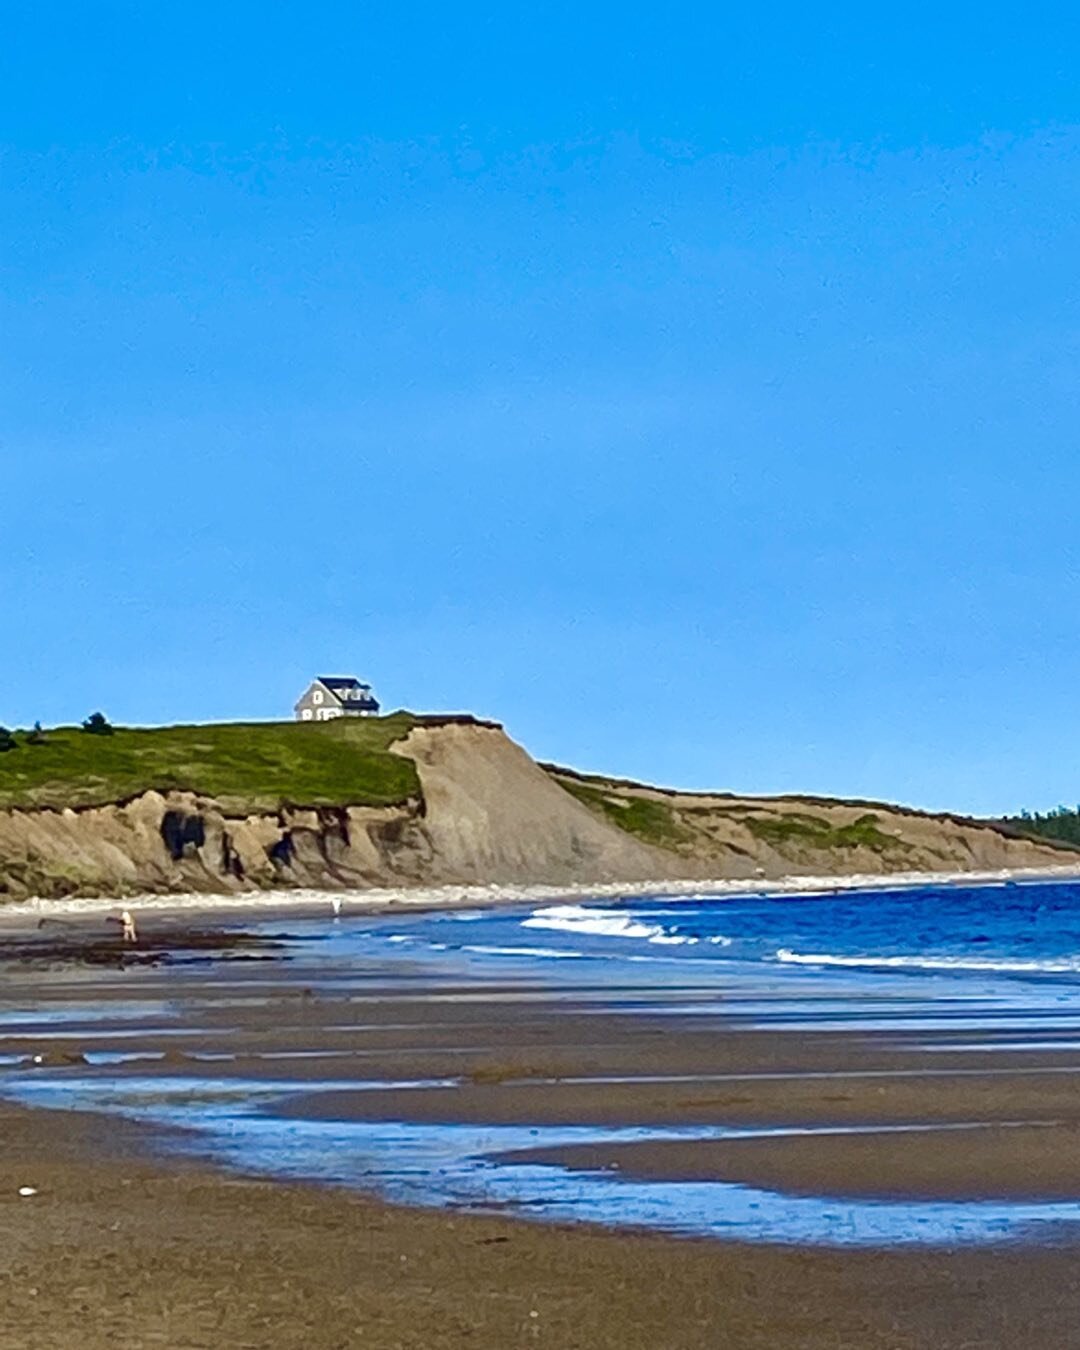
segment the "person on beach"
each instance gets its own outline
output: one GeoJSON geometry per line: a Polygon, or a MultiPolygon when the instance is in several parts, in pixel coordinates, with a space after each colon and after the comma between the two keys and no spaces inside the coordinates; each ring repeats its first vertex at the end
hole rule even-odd
{"type": "Polygon", "coordinates": [[[111,924],[119,924],[122,930],[121,934],[122,940],[125,944],[136,944],[138,940],[136,925],[132,912],[127,909],[123,909],[118,917],[111,915],[107,916],[106,923],[111,924]]]}

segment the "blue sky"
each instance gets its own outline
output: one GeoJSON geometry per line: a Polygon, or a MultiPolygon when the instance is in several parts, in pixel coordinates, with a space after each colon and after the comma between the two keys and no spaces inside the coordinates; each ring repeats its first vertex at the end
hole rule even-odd
{"type": "Polygon", "coordinates": [[[95,707],[134,723],[285,715],[310,673],[355,672],[373,681],[388,705],[495,715],[539,757],[686,786],[831,792],[986,812],[1080,799],[1077,622],[1080,383],[1080,20],[1061,8],[911,7],[880,14],[861,6],[560,5],[124,4],[7,6],[0,63],[0,633],[0,722],[73,721],[95,707]]]}

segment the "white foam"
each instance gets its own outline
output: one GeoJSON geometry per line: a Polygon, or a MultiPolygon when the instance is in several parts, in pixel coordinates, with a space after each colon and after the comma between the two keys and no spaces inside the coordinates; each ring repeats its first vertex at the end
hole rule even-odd
{"type": "Polygon", "coordinates": [[[958,971],[981,971],[991,973],[1051,973],[1070,974],[1080,972],[1080,958],[1046,961],[956,957],[863,955],[847,956],[828,953],[800,953],[781,948],[776,955],[779,962],[787,964],[864,968],[958,971]]]}
{"type": "Polygon", "coordinates": [[[548,958],[553,959],[577,959],[582,955],[577,952],[538,947],[507,947],[476,945],[462,946],[463,951],[476,954],[500,956],[548,958]]]}
{"type": "MultiPolygon", "coordinates": [[[[1080,866],[1075,863],[1049,868],[1004,869],[981,872],[917,872],[886,874],[857,874],[835,877],[792,876],[776,879],[754,878],[685,881],[659,878],[611,883],[413,886],[360,889],[346,893],[352,913],[399,909],[466,909],[594,899],[663,898],[673,900],[699,900],[756,895],[807,895],[953,884],[975,886],[1013,882],[1048,882],[1080,878],[1080,866]]],[[[254,890],[216,894],[203,892],[125,896],[123,903],[130,910],[256,911],[330,909],[338,892],[298,888],[286,890],[254,890]]],[[[116,911],[119,902],[116,897],[100,896],[56,899],[33,898],[0,906],[0,918],[15,920],[75,914],[106,914],[116,911]]]]}
{"type": "Polygon", "coordinates": [[[523,921],[522,927],[554,930],[578,935],[642,940],[659,945],[695,945],[699,940],[695,937],[668,933],[662,925],[644,923],[634,916],[606,910],[594,909],[578,905],[557,905],[535,911],[531,916],[523,921]]]}
{"type": "Polygon", "coordinates": [[[522,927],[554,930],[584,935],[648,939],[664,931],[657,926],[645,924],[626,915],[588,908],[576,905],[559,905],[537,911],[523,922],[522,927]]]}

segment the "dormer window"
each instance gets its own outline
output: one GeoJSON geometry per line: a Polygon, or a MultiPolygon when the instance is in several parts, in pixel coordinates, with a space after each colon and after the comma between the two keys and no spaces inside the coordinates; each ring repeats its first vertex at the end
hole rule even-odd
{"type": "Polygon", "coordinates": [[[314,678],[294,708],[297,720],[322,722],[339,717],[362,717],[379,712],[379,703],[373,694],[371,686],[351,677],[326,676],[314,678]]]}

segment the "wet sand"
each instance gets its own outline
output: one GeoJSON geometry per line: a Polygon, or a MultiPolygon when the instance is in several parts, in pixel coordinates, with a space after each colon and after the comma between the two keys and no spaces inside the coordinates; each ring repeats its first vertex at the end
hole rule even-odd
{"type": "MultiPolygon", "coordinates": [[[[103,1074],[199,1080],[209,1072],[252,1080],[286,1077],[297,1090],[279,1114],[304,1119],[841,1127],[903,1126],[891,1133],[633,1144],[557,1150],[558,1161],[649,1177],[719,1177],[809,1194],[1062,1198],[1080,1197],[1080,1056],[1075,1029],[1039,1022],[1037,1050],[1022,1050],[1017,1033],[1001,1034],[993,1054],[960,1048],[977,1038],[952,1032],[781,1030],[756,1027],[735,1007],[713,1016],[680,1014],[670,999],[626,1013],[613,991],[566,984],[557,996],[527,980],[476,983],[433,978],[421,967],[327,969],[286,961],[277,945],[233,939],[219,951],[178,925],[159,934],[166,964],[72,960],[74,952],[21,952],[0,964],[0,1051],[47,1062],[6,1069],[18,1081],[59,1081],[103,1074]],[[452,1086],[326,1092],[325,1080],[451,1081],[452,1086]],[[926,1136],[925,1124],[977,1126],[926,1136]]],[[[181,1150],[161,1130],[91,1114],[3,1105],[0,1109],[0,1346],[347,1346],[764,1347],[774,1350],[970,1350],[974,1347],[1080,1347],[1080,1244],[1056,1228],[1041,1241],[968,1248],[847,1249],[705,1240],[387,1205],[364,1191],[271,1180],[216,1168],[181,1150]]]]}
{"type": "Polygon", "coordinates": [[[621,1178],[735,1181],[797,1195],[858,1196],[885,1199],[949,1199],[978,1201],[988,1197],[1069,1201],[1080,1195],[1080,1124],[1048,1125],[958,1125],[953,1131],[928,1134],[919,1127],[900,1127],[904,1132],[864,1134],[842,1133],[800,1138],[752,1138],[730,1141],[660,1142],[524,1151],[514,1155],[518,1161],[556,1161],[576,1169],[616,1167],[621,1178]]]}
{"type": "Polygon", "coordinates": [[[716,1350],[970,1350],[975,1347],[1068,1347],[1080,1344],[1080,1297],[1075,1250],[919,1252],[817,1251],[688,1241],[387,1207],[350,1193],[246,1179],[149,1159],[137,1132],[76,1115],[0,1110],[0,1346],[29,1350],[63,1347],[270,1347],[297,1350],[367,1346],[386,1348],[553,1346],[565,1350],[716,1350]],[[39,1196],[21,1201],[15,1190],[30,1179],[42,1188],[39,1196]]]}

